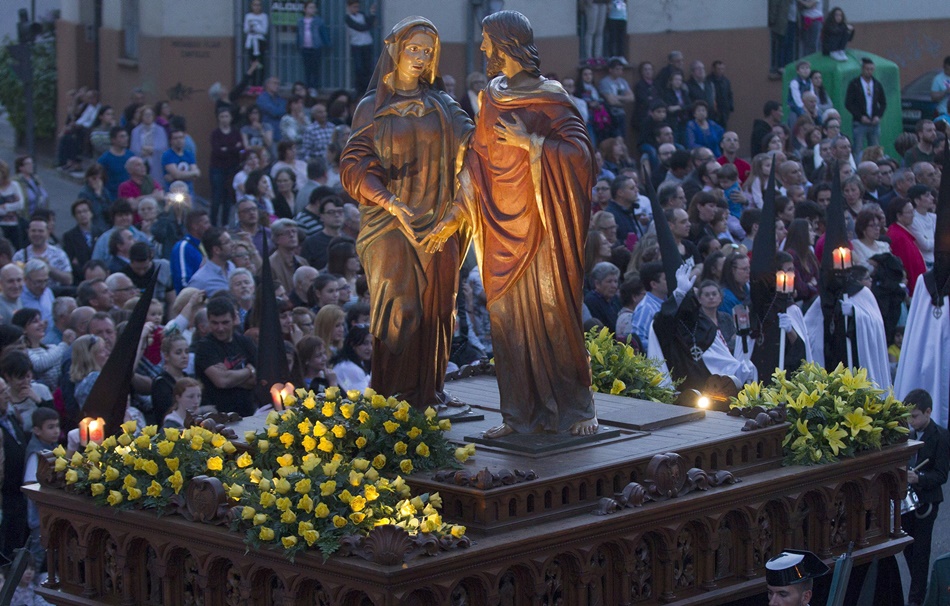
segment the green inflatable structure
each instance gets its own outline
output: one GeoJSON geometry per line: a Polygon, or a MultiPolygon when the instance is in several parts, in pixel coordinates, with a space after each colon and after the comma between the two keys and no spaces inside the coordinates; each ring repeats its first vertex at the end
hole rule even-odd
{"type": "MultiPolygon", "coordinates": [[[[836,109],[840,112],[842,119],[841,132],[853,140],[852,116],[845,108],[845,97],[848,83],[861,75],[862,58],[870,58],[876,65],[874,76],[883,86],[888,104],[880,124],[880,144],[884,146],[886,155],[897,158],[893,143],[902,131],[901,89],[899,68],[894,62],[869,52],[848,48],[845,52],[849,60],[840,62],[820,53],[813,54],[799,59],[809,61],[812,69],[822,73],[824,87],[836,109]]],[[[785,66],[783,74],[783,102],[786,118],[790,115],[788,107],[788,84],[796,75],[795,68],[798,60],[785,66]]],[[[861,161],[855,154],[855,162],[861,161]]]]}

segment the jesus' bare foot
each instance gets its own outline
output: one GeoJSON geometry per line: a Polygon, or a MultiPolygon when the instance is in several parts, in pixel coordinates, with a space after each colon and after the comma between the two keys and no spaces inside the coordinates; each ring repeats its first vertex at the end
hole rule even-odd
{"type": "Polygon", "coordinates": [[[484,437],[487,439],[491,439],[500,438],[514,433],[514,429],[506,424],[504,424],[491,428],[484,433],[484,437]]]}
{"type": "Polygon", "coordinates": [[[599,425],[596,417],[591,417],[593,418],[583,420],[576,422],[571,426],[570,433],[573,435],[593,435],[598,431],[599,425]]]}

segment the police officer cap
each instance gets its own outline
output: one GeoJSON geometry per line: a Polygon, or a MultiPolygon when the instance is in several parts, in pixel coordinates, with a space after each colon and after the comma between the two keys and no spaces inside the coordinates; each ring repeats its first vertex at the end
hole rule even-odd
{"type": "Polygon", "coordinates": [[[827,573],[829,569],[816,555],[808,551],[788,549],[768,561],[766,565],[766,580],[768,585],[778,587],[796,584],[811,578],[819,577],[827,573]]]}

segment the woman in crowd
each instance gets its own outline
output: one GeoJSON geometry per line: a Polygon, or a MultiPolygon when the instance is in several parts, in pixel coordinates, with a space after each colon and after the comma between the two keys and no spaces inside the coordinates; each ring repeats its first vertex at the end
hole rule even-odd
{"type": "Polygon", "coordinates": [[[302,143],[303,135],[304,131],[311,121],[309,114],[305,111],[304,98],[296,95],[287,100],[286,113],[280,120],[281,141],[289,141],[298,145],[302,143]]]}
{"type": "Polygon", "coordinates": [[[749,193],[752,199],[752,206],[761,210],[763,203],[763,194],[768,181],[768,176],[771,170],[773,159],[771,155],[767,153],[761,153],[754,156],[751,170],[748,177],[743,185],[743,190],[749,193]]]}
{"type": "Polygon", "coordinates": [[[200,382],[192,378],[184,377],[175,383],[173,389],[173,406],[170,412],[165,416],[161,427],[184,429],[187,418],[196,414],[201,404],[202,387],[200,382]]]}
{"type": "Polygon", "coordinates": [[[295,172],[289,168],[281,168],[274,176],[274,182],[276,190],[272,202],[274,210],[274,215],[278,218],[292,219],[294,215],[293,211],[297,187],[295,172]]]}
{"type": "Polygon", "coordinates": [[[585,291],[591,291],[593,288],[593,284],[590,278],[592,269],[599,263],[604,262],[610,262],[612,250],[609,243],[606,238],[601,232],[594,230],[590,230],[588,236],[585,247],[584,265],[585,273],[585,291]]]}
{"type": "Polygon", "coordinates": [[[723,287],[722,302],[719,307],[721,311],[731,314],[733,309],[736,305],[749,303],[750,258],[743,252],[732,252],[723,263],[721,284],[723,287]]]}
{"type": "Polygon", "coordinates": [[[870,260],[874,255],[890,252],[890,245],[886,242],[880,241],[883,225],[874,209],[865,208],[859,212],[855,221],[855,232],[857,237],[851,240],[851,246],[853,253],[853,263],[864,267],[873,270],[870,260]]]}
{"type": "Polygon", "coordinates": [[[161,100],[154,105],[155,122],[165,129],[167,134],[169,134],[172,127],[172,120],[176,117],[173,113],[170,103],[166,100],[161,100]]]}
{"type": "Polygon", "coordinates": [[[36,210],[49,208],[49,195],[43,186],[41,181],[35,173],[35,164],[33,158],[29,156],[20,156],[15,159],[14,166],[17,180],[25,197],[25,202],[23,212],[25,218],[29,218],[36,210]]]}
{"type": "Polygon", "coordinates": [[[818,283],[820,266],[813,249],[815,234],[811,224],[807,219],[798,218],[791,221],[788,229],[784,251],[790,254],[792,258],[796,277],[795,282],[795,300],[807,302],[818,294],[818,283]]]}
{"type": "Polygon", "coordinates": [[[826,110],[835,108],[833,103],[826,90],[823,84],[823,76],[821,72],[817,70],[812,70],[809,76],[812,88],[812,92],[814,92],[818,99],[817,111],[819,116],[822,118],[826,110]]]}
{"type": "Polygon", "coordinates": [[[724,300],[721,288],[718,282],[711,280],[703,280],[699,286],[698,297],[701,310],[712,322],[718,329],[720,335],[728,347],[730,351],[734,351],[736,335],[736,328],[731,311],[730,313],[720,310],[720,306],[724,300]]]}
{"type": "Polygon", "coordinates": [[[847,56],[844,51],[848,43],[854,37],[854,27],[848,23],[843,10],[838,7],[833,7],[824,21],[821,36],[822,53],[830,56],[837,61],[847,61],[847,56]]]}
{"type": "Polygon", "coordinates": [[[342,349],[345,335],[345,313],[338,305],[323,305],[316,315],[314,322],[314,335],[321,338],[334,356],[342,349]]]}
{"type": "Polygon", "coordinates": [[[686,129],[687,141],[686,145],[687,149],[694,149],[698,147],[708,147],[716,157],[721,155],[720,143],[725,130],[717,123],[709,118],[709,104],[703,100],[697,100],[691,105],[692,118],[687,124],[686,129]]]}
{"type": "Polygon", "coordinates": [[[718,283],[721,281],[723,266],[726,256],[722,250],[717,250],[712,252],[704,258],[702,271],[700,277],[700,282],[712,280],[718,283]]]}
{"type": "Polygon", "coordinates": [[[618,176],[622,168],[635,168],[635,163],[633,159],[629,157],[628,151],[625,143],[623,137],[616,137],[603,140],[598,147],[603,159],[603,167],[618,176]]]}
{"type": "Polygon", "coordinates": [[[262,122],[262,114],[259,106],[253,105],[248,110],[246,115],[247,123],[240,130],[245,149],[258,148],[264,148],[271,149],[273,144],[273,130],[270,125],[262,122]]]}
{"type": "Polygon", "coordinates": [[[690,118],[689,106],[690,100],[688,89],[685,85],[682,72],[677,70],[672,72],[662,97],[667,106],[667,120],[673,129],[676,142],[682,145],[686,146],[686,125],[690,118]]]}
{"type": "Polygon", "coordinates": [[[231,183],[234,194],[235,201],[238,202],[244,199],[246,195],[245,187],[248,176],[254,171],[260,168],[260,148],[254,147],[245,149],[242,155],[243,159],[241,167],[235,174],[231,183]]]}
{"type": "Polygon", "coordinates": [[[328,255],[327,272],[342,277],[348,285],[350,291],[355,301],[356,284],[357,278],[364,272],[353,241],[345,237],[339,237],[330,242],[328,248],[328,255]]]}
{"type": "Polygon", "coordinates": [[[189,365],[189,350],[188,339],[180,332],[174,331],[170,334],[166,334],[162,340],[161,351],[164,362],[162,373],[153,380],[151,393],[152,399],[152,409],[147,417],[148,424],[159,424],[164,417],[172,410],[174,403],[173,390],[177,382],[187,377],[187,369],[189,365]]]}
{"type": "Polygon", "coordinates": [[[21,308],[13,314],[11,323],[23,329],[26,349],[32,363],[35,380],[44,384],[54,391],[58,386],[64,352],[70,348],[72,341],[75,337],[71,330],[64,334],[64,340],[59,344],[50,346],[43,343],[47,328],[47,323],[43,318],[39,310],[32,308],[21,308]]]}
{"type": "MultiPolygon", "coordinates": [[[[912,296],[919,276],[926,272],[926,267],[915,237],[911,231],[911,228],[916,211],[912,201],[895,198],[888,207],[888,223],[887,234],[891,242],[891,250],[903,263],[906,276],[906,283],[909,294],[912,296]]],[[[908,193],[909,197],[913,195],[915,187],[927,187],[925,186],[913,186],[908,193]]]]}
{"type": "Polygon", "coordinates": [[[14,250],[18,250],[26,245],[27,241],[20,227],[18,216],[25,206],[25,198],[19,183],[11,177],[9,165],[4,161],[0,159],[0,229],[2,229],[3,235],[13,246],[14,250]]]}
{"type": "Polygon", "coordinates": [[[784,147],[785,145],[781,135],[778,133],[773,131],[768,133],[763,137],[762,148],[766,153],[773,152],[780,152],[784,151],[784,147]]]}
{"type": "Polygon", "coordinates": [[[230,259],[236,268],[241,268],[246,269],[253,275],[257,275],[259,269],[254,259],[259,259],[260,257],[253,245],[242,241],[232,241],[232,254],[230,259]]]}
{"type": "Polygon", "coordinates": [[[843,180],[841,186],[844,205],[846,229],[849,240],[853,240],[857,237],[855,227],[855,223],[859,213],[864,208],[863,196],[865,192],[865,188],[860,178],[853,175],[843,180]]]}
{"type": "Polygon", "coordinates": [[[321,338],[314,336],[306,336],[298,342],[296,347],[297,357],[301,366],[301,373],[303,377],[303,386],[315,392],[323,392],[328,386],[338,386],[336,373],[328,367],[328,354],[326,346],[321,338]]]}
{"type": "MultiPolygon", "coordinates": [[[[604,211],[611,198],[611,189],[609,180],[605,178],[598,178],[593,189],[593,193],[591,203],[591,211],[593,216],[596,216],[599,212],[604,211]]],[[[594,227],[592,223],[592,228],[594,227]]]]}
{"type": "Polygon", "coordinates": [[[148,167],[151,178],[160,183],[164,183],[164,169],[161,159],[163,154],[169,147],[168,137],[165,128],[157,124],[154,109],[145,106],[141,113],[141,122],[132,130],[130,142],[130,150],[145,160],[148,167]]]}
{"type": "Polygon", "coordinates": [[[718,238],[719,234],[715,232],[712,224],[716,217],[716,212],[718,208],[717,198],[712,194],[708,192],[700,191],[693,196],[689,204],[687,211],[690,222],[690,231],[688,239],[696,243],[704,236],[710,236],[718,238]]]}
{"type": "Polygon", "coordinates": [[[233,117],[230,108],[224,107],[217,112],[217,128],[210,134],[210,168],[209,172],[212,196],[210,208],[210,219],[213,225],[228,225],[232,200],[228,185],[233,182],[233,177],[241,166],[241,155],[244,150],[243,136],[231,125],[233,117]]]}
{"type": "Polygon", "coordinates": [[[81,410],[101,370],[109,356],[105,342],[100,338],[94,335],[85,335],[76,339],[72,346],[70,373],[70,379],[75,385],[75,398],[81,410]]]}
{"type": "Polygon", "coordinates": [[[114,107],[107,105],[100,106],[100,108],[90,132],[90,144],[94,158],[99,158],[107,151],[110,146],[110,138],[109,133],[112,127],[116,126],[118,122],[114,107]]]}
{"type": "Polygon", "coordinates": [[[575,95],[587,103],[588,111],[588,130],[592,135],[592,141],[597,142],[609,132],[611,127],[611,120],[602,98],[594,82],[593,70],[589,67],[582,67],[577,77],[575,95]]]}
{"type": "Polygon", "coordinates": [[[112,224],[111,217],[111,209],[113,202],[108,190],[104,185],[105,171],[99,163],[93,163],[86,170],[84,176],[84,184],[78,194],[77,198],[89,201],[93,214],[93,226],[100,231],[105,231],[112,224]]]}
{"type": "Polygon", "coordinates": [[[253,199],[257,205],[259,210],[272,217],[274,216],[274,210],[273,201],[274,193],[271,185],[271,181],[265,169],[260,168],[253,171],[247,176],[244,185],[244,199],[253,199]]]}
{"type": "Polygon", "coordinates": [[[369,386],[373,343],[373,337],[370,333],[368,328],[363,326],[355,326],[350,329],[340,350],[331,361],[332,370],[336,375],[340,388],[345,391],[354,390],[363,391],[369,386]]]}

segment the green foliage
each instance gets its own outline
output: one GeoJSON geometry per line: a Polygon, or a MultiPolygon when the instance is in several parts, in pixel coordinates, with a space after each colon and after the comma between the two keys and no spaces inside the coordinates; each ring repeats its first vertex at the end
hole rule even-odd
{"type": "Polygon", "coordinates": [[[732,408],[752,408],[758,406],[766,409],[785,404],[790,425],[789,432],[783,443],[786,463],[806,465],[834,462],[841,457],[851,457],[860,451],[876,449],[905,440],[908,432],[906,424],[910,409],[895,398],[892,391],[885,392],[867,378],[867,370],[863,368],[855,372],[840,365],[830,373],[816,364],[807,363],[787,379],[784,370],[777,370],[773,376],[773,384],[766,388],[760,383],[749,383],[732,401],[732,408]]]}
{"type": "MultiPolygon", "coordinates": [[[[33,47],[32,63],[35,135],[37,139],[44,139],[54,138],[56,130],[57,78],[55,40],[51,37],[38,40],[33,47]]],[[[9,115],[9,121],[14,127],[18,137],[25,133],[25,100],[23,83],[14,71],[13,59],[9,50],[10,38],[5,38],[0,46],[0,104],[5,107],[9,115]]]]}
{"type": "Polygon", "coordinates": [[[661,370],[659,362],[635,351],[628,343],[617,341],[611,331],[606,328],[599,330],[595,328],[586,333],[586,343],[590,356],[593,385],[593,391],[672,404],[676,397],[675,389],[679,382],[670,380],[661,370]]]}

